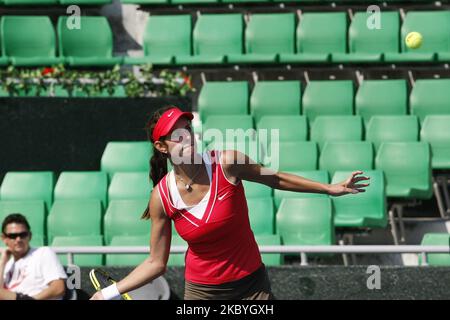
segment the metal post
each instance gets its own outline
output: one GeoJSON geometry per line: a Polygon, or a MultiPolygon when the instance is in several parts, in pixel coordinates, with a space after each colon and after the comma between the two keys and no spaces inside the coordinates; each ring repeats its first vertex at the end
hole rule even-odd
{"type": "Polygon", "coordinates": [[[425,252],[422,252],[421,255],[422,259],[421,264],[423,266],[427,266],[428,264],[427,260],[427,256],[425,252]]]}
{"type": "Polygon", "coordinates": [[[403,218],[403,206],[399,204],[397,212],[399,221],[400,231],[400,240],[403,244],[405,241],[405,230],[403,218]]]}
{"type": "Polygon", "coordinates": [[[73,253],[69,252],[67,254],[67,263],[68,265],[72,265],[74,264],[73,259],[74,261],[73,257],[73,253]]]}
{"type": "Polygon", "coordinates": [[[302,266],[306,266],[308,265],[308,261],[307,256],[304,252],[301,252],[300,255],[301,262],[300,265],[302,266]]]}
{"type": "MultiPolygon", "coordinates": [[[[343,253],[342,256],[343,261],[344,265],[344,266],[348,266],[349,265],[348,258],[347,254],[345,253],[343,253]]],[[[345,244],[344,240],[342,239],[340,240],[339,241],[339,245],[340,245],[344,246],[345,244]]]]}
{"type": "Polygon", "coordinates": [[[391,232],[393,236],[394,243],[395,245],[399,245],[397,228],[396,227],[394,215],[394,204],[389,211],[388,213],[391,226],[391,232]]]}
{"type": "Polygon", "coordinates": [[[442,218],[445,218],[445,210],[442,198],[439,187],[439,183],[436,181],[434,181],[433,184],[434,193],[435,195],[439,211],[442,218]]]}
{"type": "Polygon", "coordinates": [[[439,177],[437,178],[441,180],[443,191],[444,197],[446,204],[447,209],[445,213],[450,214],[450,195],[449,193],[450,179],[446,177],[448,176],[442,176],[441,178],[439,177]]]}

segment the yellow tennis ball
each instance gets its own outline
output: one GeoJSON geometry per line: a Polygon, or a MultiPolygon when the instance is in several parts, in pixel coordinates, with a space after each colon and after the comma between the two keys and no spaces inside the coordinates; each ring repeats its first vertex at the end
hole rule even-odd
{"type": "Polygon", "coordinates": [[[420,47],[422,44],[423,37],[422,36],[419,32],[411,32],[406,35],[405,42],[408,47],[412,49],[416,49],[420,47]]]}

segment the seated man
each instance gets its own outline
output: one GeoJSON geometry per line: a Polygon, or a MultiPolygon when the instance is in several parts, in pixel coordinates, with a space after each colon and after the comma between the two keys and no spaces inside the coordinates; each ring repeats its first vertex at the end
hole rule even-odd
{"type": "Polygon", "coordinates": [[[7,248],[0,249],[1,253],[0,258],[0,300],[29,300],[60,299],[64,296],[65,290],[65,280],[67,277],[55,253],[49,247],[31,248],[29,244],[32,236],[29,224],[25,217],[20,214],[11,214],[5,218],[2,224],[2,239],[7,248]]]}

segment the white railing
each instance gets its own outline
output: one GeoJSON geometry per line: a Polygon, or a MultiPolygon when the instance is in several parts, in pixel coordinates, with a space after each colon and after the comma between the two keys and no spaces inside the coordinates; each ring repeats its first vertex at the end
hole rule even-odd
{"type": "MultiPolygon", "coordinates": [[[[450,253],[450,246],[446,245],[330,245],[299,246],[279,245],[264,245],[259,247],[261,253],[268,253],[272,254],[279,253],[296,253],[301,255],[302,259],[302,264],[306,266],[306,253],[318,253],[353,254],[358,253],[366,254],[411,253],[422,254],[422,262],[426,264],[426,253],[450,253]]],[[[101,246],[83,247],[79,246],[77,247],[51,247],[56,253],[68,255],[68,263],[73,263],[73,254],[128,254],[149,253],[149,247],[141,246],[119,247],[121,246],[101,246]]],[[[171,246],[170,253],[181,254],[186,252],[188,246],[171,246]]]]}

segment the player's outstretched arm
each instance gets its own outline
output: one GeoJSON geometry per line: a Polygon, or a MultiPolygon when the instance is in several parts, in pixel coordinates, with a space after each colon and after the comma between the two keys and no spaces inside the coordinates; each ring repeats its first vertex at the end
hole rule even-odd
{"type": "Polygon", "coordinates": [[[365,187],[370,185],[358,182],[371,179],[364,176],[357,176],[364,173],[361,171],[355,171],[345,180],[339,183],[333,184],[326,184],[316,181],[310,180],[300,176],[283,172],[276,171],[266,168],[255,162],[246,155],[238,151],[232,150],[228,150],[223,152],[221,161],[224,169],[229,176],[264,184],[276,189],[286,190],[295,192],[318,193],[326,194],[334,196],[339,196],[347,194],[353,194],[361,192],[365,192],[365,187]]]}
{"type": "MultiPolygon", "coordinates": [[[[152,221],[150,245],[150,256],[138,266],[126,277],[116,284],[119,293],[122,294],[138,288],[146,284],[160,276],[166,272],[166,266],[170,252],[171,236],[171,225],[169,217],[165,213],[158,194],[158,188],[154,188],[151,197],[149,205],[150,215],[152,221]]],[[[98,291],[90,300],[101,300],[105,298],[102,294],[102,291],[98,291]]]]}

